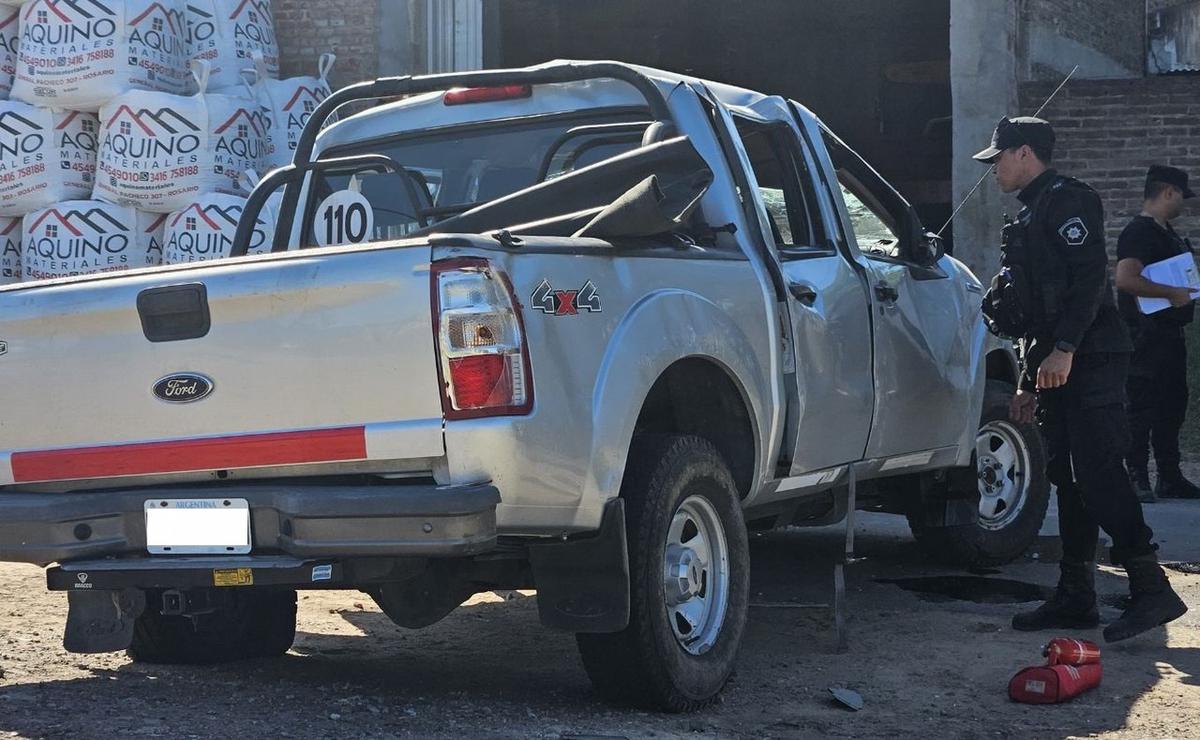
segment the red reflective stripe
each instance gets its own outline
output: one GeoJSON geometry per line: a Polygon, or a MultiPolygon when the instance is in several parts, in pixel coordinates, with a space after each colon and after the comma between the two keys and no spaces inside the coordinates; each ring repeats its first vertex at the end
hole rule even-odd
{"type": "Polygon", "coordinates": [[[14,480],[18,483],[99,478],[122,476],[366,459],[365,427],[356,427],[222,437],[70,449],[12,453],[11,460],[14,480]]]}

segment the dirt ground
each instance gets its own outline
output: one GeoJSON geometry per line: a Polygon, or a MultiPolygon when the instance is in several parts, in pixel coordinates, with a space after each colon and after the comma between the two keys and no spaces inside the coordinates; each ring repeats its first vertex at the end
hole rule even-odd
{"type": "MultiPolygon", "coordinates": [[[[67,599],[45,592],[42,572],[29,566],[0,565],[0,737],[271,737],[308,738],[381,737],[656,737],[879,737],[922,736],[963,738],[1200,737],[1200,575],[1172,572],[1172,582],[1194,609],[1179,622],[1104,650],[1104,685],[1066,706],[1021,706],[1006,699],[1007,680],[1020,667],[1040,662],[1040,647],[1052,634],[1016,633],[1009,628],[1010,615],[1055,582],[1056,520],[1052,511],[1038,544],[1019,562],[993,571],[971,574],[939,568],[924,560],[898,517],[862,516],[857,529],[861,562],[848,568],[850,651],[835,653],[830,610],[779,605],[824,602],[831,598],[831,564],[843,537],[839,529],[779,531],[752,539],[754,601],[739,669],[718,706],[696,715],[674,716],[613,709],[596,700],[578,660],[572,637],[540,628],[534,599],[522,593],[479,595],[435,627],[413,632],[394,627],[360,592],[302,592],[295,649],[283,658],[202,668],[134,666],[123,654],[75,656],[60,648],[67,599]],[[862,694],[866,706],[857,714],[830,702],[830,687],[848,687],[862,694]]],[[[1166,559],[1200,561],[1200,502],[1174,502],[1146,507],[1166,559]]],[[[1123,574],[1106,568],[1098,579],[1106,621],[1117,616],[1116,599],[1126,590],[1123,574]]],[[[1074,636],[1100,638],[1096,630],[1074,636]]]]}

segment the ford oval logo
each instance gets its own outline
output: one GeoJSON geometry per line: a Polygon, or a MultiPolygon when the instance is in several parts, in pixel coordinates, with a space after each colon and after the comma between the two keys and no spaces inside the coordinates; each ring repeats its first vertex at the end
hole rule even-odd
{"type": "Polygon", "coordinates": [[[213,382],[205,376],[192,373],[180,373],[165,377],[156,382],[153,388],[154,395],[162,401],[178,404],[195,402],[203,399],[212,393],[214,386],[213,382]]]}

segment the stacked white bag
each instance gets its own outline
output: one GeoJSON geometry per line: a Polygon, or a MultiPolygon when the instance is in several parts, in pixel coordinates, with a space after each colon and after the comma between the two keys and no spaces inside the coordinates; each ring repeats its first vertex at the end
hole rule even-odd
{"type": "Polygon", "coordinates": [[[22,227],[22,218],[0,218],[0,285],[15,283],[21,281],[22,277],[21,257],[22,227]]]}
{"type": "Polygon", "coordinates": [[[242,83],[241,72],[251,67],[255,54],[262,54],[268,77],[277,78],[279,74],[279,55],[270,0],[185,0],[187,39],[190,51],[190,60],[208,62],[212,70],[211,90],[239,87],[242,83]]]}
{"type": "Polygon", "coordinates": [[[95,196],[100,199],[156,212],[169,212],[187,207],[197,196],[210,192],[244,194],[238,179],[243,171],[257,169],[264,149],[264,117],[246,84],[240,94],[207,92],[209,67],[201,61],[194,68],[200,92],[190,97],[138,90],[117,96],[101,109],[101,128],[95,196]]]}
{"type": "Polygon", "coordinates": [[[134,89],[153,90],[177,94],[188,92],[184,17],[178,0],[34,0],[22,8],[21,39],[13,97],[34,104],[95,112],[112,97],[134,89]]]}
{"type": "MultiPolygon", "coordinates": [[[[331,93],[326,79],[335,58],[322,56],[317,76],[278,81],[278,49],[269,0],[0,0],[0,284],[144,267],[169,262],[189,262],[227,257],[250,187],[240,175],[289,162],[300,132],[315,107],[331,93]]],[[[268,252],[277,217],[278,197],[264,206],[251,240],[250,253],[268,252]]]]}
{"type": "MultiPolygon", "coordinates": [[[[220,193],[208,193],[200,196],[183,209],[168,215],[164,239],[163,263],[174,264],[222,259],[229,256],[238,224],[246,204],[246,198],[220,193]]],[[[248,255],[270,252],[270,242],[275,230],[277,211],[274,202],[267,202],[259,213],[250,240],[248,255]]]]}
{"type": "Polygon", "coordinates": [[[317,77],[300,76],[281,80],[273,79],[265,59],[261,54],[256,54],[254,60],[258,78],[256,89],[258,100],[266,115],[267,141],[263,165],[266,171],[290,164],[301,133],[317,106],[332,93],[327,78],[336,61],[336,55],[327,52],[320,57],[317,77]]]}
{"type": "Polygon", "coordinates": [[[19,51],[20,31],[20,8],[0,5],[0,100],[6,100],[10,98],[16,71],[16,65],[19,51]]]}
{"type": "Polygon", "coordinates": [[[161,217],[132,208],[93,200],[72,200],[29,213],[24,217],[22,266],[25,280],[51,279],[102,272],[133,269],[159,264],[160,256],[153,251],[156,241],[161,242],[161,217]]]}
{"type": "Polygon", "coordinates": [[[60,201],[91,197],[96,165],[96,136],[99,123],[93,114],[45,109],[17,101],[1,101],[0,106],[0,216],[19,216],[60,201]]]}

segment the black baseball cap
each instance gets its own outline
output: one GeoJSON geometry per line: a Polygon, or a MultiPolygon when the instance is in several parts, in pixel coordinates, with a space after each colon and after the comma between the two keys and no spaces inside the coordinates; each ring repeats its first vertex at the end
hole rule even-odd
{"type": "Polygon", "coordinates": [[[1055,134],[1049,122],[1035,117],[1018,117],[1014,118],[1004,117],[998,123],[993,135],[991,145],[973,156],[975,160],[990,164],[1005,150],[1028,144],[1036,150],[1052,154],[1055,138],[1055,134]]]}
{"type": "Polygon", "coordinates": [[[1188,174],[1182,170],[1174,167],[1160,165],[1151,165],[1148,170],[1146,178],[1147,186],[1152,182],[1165,183],[1179,188],[1182,192],[1185,199],[1196,197],[1195,193],[1188,186],[1188,174]]]}

